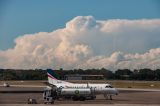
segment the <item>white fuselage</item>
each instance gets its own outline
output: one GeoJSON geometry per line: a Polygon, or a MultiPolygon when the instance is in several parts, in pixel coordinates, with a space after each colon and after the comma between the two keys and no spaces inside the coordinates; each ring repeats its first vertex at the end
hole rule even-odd
{"type": "Polygon", "coordinates": [[[85,84],[77,83],[72,83],[64,81],[58,80],[49,79],[49,83],[56,86],[58,88],[78,88],[76,89],[81,88],[85,88],[83,89],[88,88],[93,88],[94,89],[96,94],[100,94],[113,95],[117,95],[118,94],[118,90],[114,88],[109,84],[98,84],[100,83],[93,84],[89,83],[85,84]]]}

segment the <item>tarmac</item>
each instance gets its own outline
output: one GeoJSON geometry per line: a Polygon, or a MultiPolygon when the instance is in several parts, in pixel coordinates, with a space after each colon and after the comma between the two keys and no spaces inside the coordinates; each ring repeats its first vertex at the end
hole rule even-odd
{"type": "MultiPolygon", "coordinates": [[[[153,90],[155,89],[137,89],[123,88],[119,88],[119,95],[113,97],[113,100],[106,100],[103,95],[97,95],[97,98],[94,100],[79,101],[65,100],[59,100],[61,101],[56,100],[54,105],[63,106],[63,105],[68,106],[95,106],[93,105],[98,106],[96,105],[102,106],[106,105],[108,106],[112,105],[113,106],[144,106],[148,105],[153,106],[159,106],[160,104],[160,91],[159,89],[153,90]]],[[[43,101],[42,95],[44,87],[30,87],[32,86],[24,87],[20,87],[12,86],[7,88],[1,86],[0,89],[0,106],[31,106],[28,104],[26,104],[28,98],[33,98],[37,100],[38,106],[44,106],[43,101]]],[[[48,106],[50,106],[49,104],[48,106]]]]}
{"type": "MultiPolygon", "coordinates": [[[[98,106],[160,106],[158,105],[154,105],[156,104],[150,105],[152,104],[148,105],[145,104],[146,105],[142,104],[98,104],[98,106]]],[[[52,105],[54,104],[51,105],[47,104],[47,106],[97,106],[97,104],[56,104],[52,105]]],[[[46,106],[46,104],[33,104],[35,105],[27,104],[0,104],[0,106],[46,106]]]]}

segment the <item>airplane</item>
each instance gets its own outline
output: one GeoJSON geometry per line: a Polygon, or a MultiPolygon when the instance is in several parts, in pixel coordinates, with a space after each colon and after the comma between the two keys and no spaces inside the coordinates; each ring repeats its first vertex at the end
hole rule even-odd
{"type": "Polygon", "coordinates": [[[48,81],[48,83],[57,87],[58,88],[78,88],[76,89],[81,88],[85,88],[83,89],[90,88],[94,88],[95,92],[98,96],[98,94],[103,94],[106,99],[108,99],[109,96],[112,101],[112,95],[118,95],[118,93],[119,93],[117,89],[112,86],[110,85],[112,84],[105,84],[95,83],[97,84],[93,83],[95,84],[89,83],[86,84],[82,83],[84,84],[80,83],[71,83],[66,81],[58,80],[57,75],[54,71],[55,70],[49,69],[47,69],[48,81]]]}

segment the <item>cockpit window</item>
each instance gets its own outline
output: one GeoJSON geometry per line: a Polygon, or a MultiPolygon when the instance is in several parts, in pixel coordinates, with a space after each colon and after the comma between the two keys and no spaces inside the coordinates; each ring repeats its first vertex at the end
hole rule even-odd
{"type": "Polygon", "coordinates": [[[109,86],[104,87],[107,88],[109,88],[109,86]]]}
{"type": "Polygon", "coordinates": [[[109,86],[109,88],[114,88],[111,86],[109,86]]]}
{"type": "Polygon", "coordinates": [[[110,85],[108,85],[104,88],[114,88],[110,85]]]}

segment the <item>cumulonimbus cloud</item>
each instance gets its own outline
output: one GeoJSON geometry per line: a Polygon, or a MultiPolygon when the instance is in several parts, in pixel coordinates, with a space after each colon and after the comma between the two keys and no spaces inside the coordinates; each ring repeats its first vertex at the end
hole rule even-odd
{"type": "Polygon", "coordinates": [[[74,18],[70,21],[66,23],[66,27],[61,29],[56,30],[51,32],[41,32],[33,34],[26,34],[19,37],[15,39],[15,47],[4,51],[0,51],[0,68],[26,69],[43,68],[59,68],[61,67],[65,69],[82,68],[106,68],[111,70],[127,68],[129,69],[148,68],[153,68],[151,69],[160,68],[160,58],[160,19],[145,19],[135,20],[119,19],[101,20],[97,20],[92,16],[79,16],[74,18]]]}

